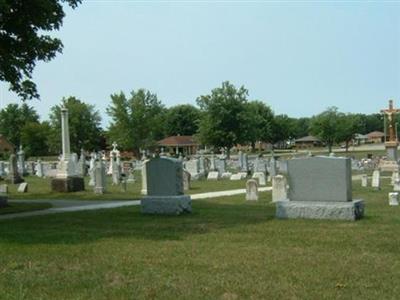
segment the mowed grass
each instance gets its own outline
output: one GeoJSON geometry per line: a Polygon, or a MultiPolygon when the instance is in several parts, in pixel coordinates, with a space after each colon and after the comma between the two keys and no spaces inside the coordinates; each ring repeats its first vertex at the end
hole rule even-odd
{"type": "MultiPolygon", "coordinates": [[[[140,171],[135,174],[136,183],[127,183],[125,192],[121,185],[112,185],[112,180],[110,176],[107,177],[107,193],[100,195],[98,195],[93,192],[93,187],[88,185],[89,178],[85,176],[85,191],[70,193],[59,193],[51,191],[51,178],[39,178],[35,176],[28,176],[24,178],[28,185],[28,193],[17,193],[18,185],[9,184],[9,199],[63,199],[86,200],[126,200],[139,199],[143,196],[140,194],[141,188],[141,180],[140,171]]],[[[225,179],[223,180],[214,181],[200,180],[191,182],[191,189],[184,193],[191,194],[225,190],[245,188],[246,180],[232,181],[225,179]]]]}
{"type": "Polygon", "coordinates": [[[0,208],[0,215],[10,214],[15,213],[19,213],[31,211],[42,210],[47,209],[52,207],[52,205],[48,203],[17,203],[13,202],[8,204],[7,207],[0,208]]]}
{"type": "Polygon", "coordinates": [[[362,189],[359,182],[354,182],[354,198],[364,198],[366,202],[366,215],[364,219],[356,222],[312,220],[278,220],[274,218],[275,208],[270,202],[271,193],[262,193],[260,201],[255,203],[245,202],[244,195],[208,200],[193,200],[193,214],[180,216],[141,216],[139,207],[62,214],[0,221],[0,299],[398,299],[400,292],[400,207],[388,207],[387,193],[392,190],[385,179],[382,191],[375,191],[371,188],[362,189]]]}

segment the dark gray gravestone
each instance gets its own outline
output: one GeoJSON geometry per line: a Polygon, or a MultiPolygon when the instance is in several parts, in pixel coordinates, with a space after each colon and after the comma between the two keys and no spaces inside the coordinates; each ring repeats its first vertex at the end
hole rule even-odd
{"type": "Polygon", "coordinates": [[[184,191],[183,180],[183,166],[182,161],[169,158],[162,157],[158,158],[153,158],[145,164],[145,171],[147,190],[147,195],[141,201],[141,207],[142,213],[149,214],[173,214],[178,215],[185,212],[191,212],[191,198],[187,195],[183,195],[184,191]]]}

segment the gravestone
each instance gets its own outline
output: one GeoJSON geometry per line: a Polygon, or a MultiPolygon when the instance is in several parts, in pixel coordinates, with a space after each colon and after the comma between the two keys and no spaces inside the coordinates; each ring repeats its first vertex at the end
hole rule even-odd
{"type": "Polygon", "coordinates": [[[364,211],[364,204],[363,200],[352,200],[352,189],[351,166],[350,158],[328,157],[308,157],[310,158],[293,159],[288,162],[288,180],[289,188],[288,197],[289,201],[280,201],[276,202],[276,216],[279,218],[299,218],[322,219],[356,220],[363,217],[364,211]]]}
{"type": "Polygon", "coordinates": [[[80,160],[79,158],[78,165],[78,176],[85,176],[87,175],[87,171],[86,160],[85,154],[83,149],[81,149],[80,160]]]}
{"type": "Polygon", "coordinates": [[[89,170],[88,172],[90,177],[88,185],[91,186],[95,186],[95,173],[96,161],[97,153],[93,152],[91,154],[91,158],[89,164],[89,170]]]}
{"type": "Polygon", "coordinates": [[[221,178],[224,179],[230,179],[232,175],[232,173],[230,172],[225,172],[221,174],[221,178]]]}
{"type": "Polygon", "coordinates": [[[134,183],[136,181],[134,175],[134,169],[132,168],[130,168],[128,172],[128,174],[129,174],[127,179],[127,183],[134,183]]]}
{"type": "Polygon", "coordinates": [[[19,150],[17,153],[17,161],[18,173],[22,175],[20,176],[25,176],[28,174],[25,165],[25,153],[23,150],[22,145],[20,145],[19,150]]]}
{"type": "Polygon", "coordinates": [[[3,184],[4,185],[0,185],[0,208],[2,207],[6,207],[8,204],[8,186],[3,184]]]}
{"type": "Polygon", "coordinates": [[[277,175],[276,165],[276,161],[274,157],[273,156],[270,160],[269,165],[269,170],[268,168],[269,174],[271,177],[271,178],[277,175]]]}
{"type": "Polygon", "coordinates": [[[4,184],[1,184],[0,187],[0,194],[8,194],[8,185],[4,184]]]}
{"type": "Polygon", "coordinates": [[[142,163],[141,171],[142,185],[141,194],[143,195],[147,195],[147,169],[146,164],[150,161],[148,160],[144,160],[142,163]]]}
{"type": "Polygon", "coordinates": [[[220,176],[219,172],[217,171],[211,171],[208,173],[207,180],[218,180],[220,176]]]}
{"type": "Polygon", "coordinates": [[[363,187],[367,187],[368,185],[368,175],[366,174],[362,174],[361,177],[361,186],[363,187]]]}
{"type": "Polygon", "coordinates": [[[283,174],[287,174],[287,167],[288,161],[286,160],[281,160],[279,166],[279,172],[283,174]]]}
{"type": "Polygon", "coordinates": [[[393,186],[393,190],[397,192],[400,192],[400,179],[395,181],[393,186]]]}
{"type": "Polygon", "coordinates": [[[242,178],[241,174],[239,173],[235,174],[232,174],[230,178],[230,180],[234,181],[241,180],[242,178]]]}
{"type": "Polygon", "coordinates": [[[388,193],[389,203],[390,206],[397,206],[399,205],[398,198],[399,193],[397,192],[390,192],[392,193],[388,193]]]}
{"type": "Polygon", "coordinates": [[[112,183],[113,185],[117,185],[120,184],[121,178],[121,169],[120,165],[115,162],[116,163],[112,164],[112,183]]]}
{"type": "Polygon", "coordinates": [[[220,175],[221,175],[226,172],[226,159],[223,158],[221,159],[216,160],[216,168],[220,175]]]}
{"type": "Polygon", "coordinates": [[[246,183],[246,200],[249,201],[258,201],[259,196],[258,193],[258,186],[257,181],[253,179],[249,179],[246,183]]]}
{"type": "Polygon", "coordinates": [[[106,169],[102,160],[99,160],[95,162],[95,166],[93,170],[94,178],[94,193],[97,194],[104,194],[106,191],[106,169]]]}
{"type": "Polygon", "coordinates": [[[43,164],[41,160],[39,159],[36,164],[36,176],[40,178],[44,177],[44,175],[43,164]]]}
{"type": "Polygon", "coordinates": [[[147,195],[141,201],[141,207],[142,213],[149,214],[168,214],[179,215],[179,214],[192,211],[190,196],[183,194],[183,166],[181,161],[169,158],[160,157],[158,158],[153,158],[145,163],[145,172],[147,187],[147,195]]]}
{"type": "Polygon", "coordinates": [[[183,171],[183,185],[184,191],[190,190],[190,187],[191,175],[188,171],[184,170],[183,171]]]}
{"type": "Polygon", "coordinates": [[[248,173],[249,169],[248,158],[247,153],[244,153],[242,156],[242,167],[240,171],[243,172],[248,173]]]}
{"type": "Polygon", "coordinates": [[[374,170],[373,172],[371,185],[374,189],[379,190],[380,190],[380,171],[378,170],[374,170]]]}
{"type": "Polygon", "coordinates": [[[265,186],[266,184],[266,177],[265,172],[254,172],[252,177],[253,179],[257,179],[260,186],[265,186]]]}
{"type": "Polygon", "coordinates": [[[24,182],[20,184],[17,190],[20,193],[27,193],[28,191],[28,184],[25,182],[24,182]]]}
{"type": "Polygon", "coordinates": [[[17,165],[17,160],[15,154],[11,154],[9,160],[9,164],[8,169],[9,167],[7,178],[6,176],[6,181],[7,183],[16,184],[20,183],[24,181],[20,176],[18,172],[17,165]]]}
{"type": "Polygon", "coordinates": [[[272,202],[284,201],[288,201],[287,188],[287,182],[285,177],[281,175],[276,175],[272,180],[272,202]]]}
{"type": "Polygon", "coordinates": [[[394,182],[399,180],[400,179],[399,174],[399,172],[395,171],[396,172],[392,172],[391,181],[391,185],[394,185],[394,182]]]}

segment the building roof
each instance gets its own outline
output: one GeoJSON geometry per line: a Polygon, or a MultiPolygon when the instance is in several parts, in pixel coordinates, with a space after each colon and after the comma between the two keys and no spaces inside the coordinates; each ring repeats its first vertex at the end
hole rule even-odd
{"type": "Polygon", "coordinates": [[[363,135],[363,134],[356,133],[354,137],[356,138],[354,139],[366,139],[369,137],[367,135],[363,135]]]}
{"type": "Polygon", "coordinates": [[[320,142],[320,140],[316,137],[309,135],[310,136],[306,136],[295,140],[295,142],[320,142]]]}
{"type": "Polygon", "coordinates": [[[385,136],[386,135],[382,132],[378,131],[374,131],[372,132],[371,132],[367,134],[368,138],[381,138],[385,136]]]}
{"type": "Polygon", "coordinates": [[[157,142],[158,145],[163,146],[191,146],[198,145],[195,141],[193,136],[169,136],[171,137],[164,138],[164,139],[157,142]]]}

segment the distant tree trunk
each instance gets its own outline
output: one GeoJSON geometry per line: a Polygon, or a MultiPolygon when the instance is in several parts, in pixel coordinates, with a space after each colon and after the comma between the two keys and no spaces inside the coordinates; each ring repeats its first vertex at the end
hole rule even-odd
{"type": "Polygon", "coordinates": [[[348,152],[349,144],[349,142],[351,141],[347,140],[345,146],[346,150],[346,154],[348,152]]]}
{"type": "Polygon", "coordinates": [[[331,153],[332,151],[332,142],[328,142],[328,152],[331,153]]]}

